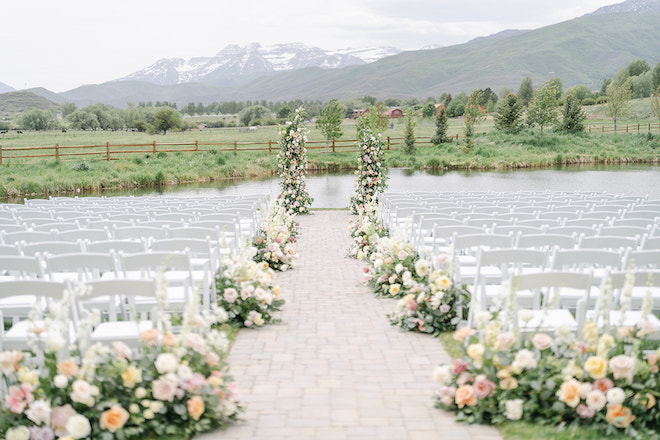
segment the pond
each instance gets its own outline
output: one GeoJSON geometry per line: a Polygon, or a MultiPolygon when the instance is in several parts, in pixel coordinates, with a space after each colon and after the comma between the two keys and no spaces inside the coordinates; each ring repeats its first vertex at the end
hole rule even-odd
{"type": "MultiPolygon", "coordinates": [[[[501,171],[464,171],[432,172],[398,168],[389,170],[388,191],[400,192],[407,191],[491,191],[511,192],[527,190],[601,191],[614,194],[639,195],[660,198],[660,166],[652,164],[602,165],[568,166],[547,169],[525,169],[501,171]]],[[[213,184],[185,185],[118,192],[104,192],[105,195],[132,194],[139,195],[168,194],[180,196],[191,195],[204,195],[269,193],[274,195],[279,192],[278,179],[274,178],[225,181],[213,184]]],[[[313,208],[346,208],[354,191],[355,175],[351,173],[309,173],[307,180],[308,191],[314,199],[313,208]]]]}

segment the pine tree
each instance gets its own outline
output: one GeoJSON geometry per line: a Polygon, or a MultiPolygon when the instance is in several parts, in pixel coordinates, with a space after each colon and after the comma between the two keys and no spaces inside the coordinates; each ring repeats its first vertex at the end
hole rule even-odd
{"type": "Polygon", "coordinates": [[[416,151],[415,142],[415,136],[414,131],[417,123],[413,119],[413,112],[409,111],[405,117],[404,142],[404,153],[410,155],[414,155],[416,151]]]}
{"type": "Polygon", "coordinates": [[[524,109],[523,105],[514,93],[509,93],[502,101],[498,107],[498,109],[494,116],[495,122],[495,126],[497,130],[515,132],[521,128],[521,120],[524,109]]]}
{"type": "Polygon", "coordinates": [[[438,108],[435,121],[436,131],[435,135],[431,138],[430,142],[435,145],[438,145],[442,143],[451,142],[447,135],[448,125],[448,118],[445,104],[441,104],[438,108]]]}
{"type": "Polygon", "coordinates": [[[586,119],[586,114],[584,110],[576,97],[572,95],[568,95],[565,100],[565,103],[562,112],[562,122],[560,128],[565,131],[572,132],[580,132],[584,130],[584,122],[586,119]]]}

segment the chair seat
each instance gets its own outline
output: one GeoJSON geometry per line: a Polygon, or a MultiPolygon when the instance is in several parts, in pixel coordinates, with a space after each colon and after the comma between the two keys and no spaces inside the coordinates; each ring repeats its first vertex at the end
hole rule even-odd
{"type": "Polygon", "coordinates": [[[117,341],[134,344],[134,345],[138,343],[140,335],[144,332],[153,328],[153,324],[151,320],[138,321],[119,321],[105,322],[98,324],[92,333],[91,338],[91,342],[112,342],[117,341]]]}
{"type": "Polygon", "coordinates": [[[573,331],[577,330],[578,324],[576,320],[570,312],[570,311],[563,309],[551,309],[549,310],[532,310],[532,319],[527,322],[519,319],[518,321],[518,325],[521,332],[554,332],[558,327],[563,326],[568,327],[573,331]]]}

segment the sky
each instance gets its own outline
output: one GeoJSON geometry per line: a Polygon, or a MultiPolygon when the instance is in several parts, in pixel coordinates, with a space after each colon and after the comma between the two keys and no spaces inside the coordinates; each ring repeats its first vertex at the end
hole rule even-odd
{"type": "Polygon", "coordinates": [[[162,58],[213,56],[230,44],[246,45],[255,42],[264,46],[297,42],[327,50],[392,46],[405,50],[415,50],[430,46],[446,46],[463,43],[477,37],[490,35],[506,29],[534,29],[572,19],[594,11],[600,7],[621,2],[614,0],[299,0],[207,0],[185,1],[159,0],[114,0],[110,3],[85,0],[21,0],[2,2],[0,9],[0,82],[17,89],[44,87],[55,92],[62,92],[87,84],[97,84],[121,78],[150,65],[162,58]]]}

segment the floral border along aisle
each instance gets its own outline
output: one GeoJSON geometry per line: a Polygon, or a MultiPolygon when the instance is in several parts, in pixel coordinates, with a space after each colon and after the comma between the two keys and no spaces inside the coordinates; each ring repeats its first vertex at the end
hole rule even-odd
{"type": "MultiPolygon", "coordinates": [[[[222,360],[228,348],[228,340],[224,332],[208,327],[227,318],[223,310],[215,309],[215,313],[204,316],[197,314],[197,306],[187,307],[181,334],[169,333],[169,322],[161,321],[159,326],[162,330],[148,330],[142,334],[142,350],[138,352],[119,342],[112,343],[112,348],[99,344],[92,345],[79,356],[69,356],[64,338],[56,334],[44,337],[48,333],[35,332],[31,352],[7,351],[0,353],[0,370],[7,391],[0,405],[0,437],[7,440],[50,439],[92,439],[96,440],[156,438],[160,437],[185,439],[197,433],[224,427],[236,420],[242,409],[238,401],[238,386],[227,374],[222,360]],[[42,352],[41,356],[32,355],[38,351],[42,352]]],[[[52,302],[43,325],[48,329],[69,321],[68,310],[74,295],[84,294],[84,288],[74,293],[69,292],[62,303],[52,302]]],[[[79,331],[78,341],[82,341],[90,329],[86,326],[79,331]]]]}
{"type": "MultiPolygon", "coordinates": [[[[470,423],[500,423],[512,420],[517,420],[567,429],[577,428],[597,430],[605,434],[624,434],[626,439],[660,439],[660,407],[655,403],[660,396],[660,366],[657,340],[650,341],[647,336],[658,332],[654,324],[645,318],[636,326],[605,329],[597,327],[594,321],[587,321],[580,340],[570,328],[560,328],[553,334],[537,333],[525,336],[504,329],[511,326],[485,311],[475,315],[476,329],[462,328],[454,332],[454,338],[463,345],[463,355],[450,365],[436,367],[434,378],[441,386],[436,399],[436,407],[457,413],[458,419],[470,423]]],[[[648,316],[652,309],[652,298],[649,290],[644,300],[641,317],[648,316]]],[[[522,309],[517,316],[524,320],[528,314],[522,309]]],[[[625,300],[619,312],[625,314],[625,300]]],[[[605,307],[603,322],[610,309],[605,307]]],[[[602,295],[612,295],[605,290],[602,295]]]]}
{"type": "Polygon", "coordinates": [[[304,126],[304,110],[301,106],[295,112],[292,120],[286,122],[280,133],[280,146],[281,150],[277,157],[278,162],[281,192],[278,196],[280,204],[291,214],[301,214],[309,212],[309,207],[313,201],[306,189],[305,179],[308,160],[305,145],[307,138],[307,130],[304,126]]]}
{"type": "MultiPolygon", "coordinates": [[[[456,329],[459,323],[467,317],[469,294],[466,289],[456,285],[452,280],[451,270],[443,268],[432,270],[430,261],[419,256],[413,249],[412,244],[399,237],[390,237],[380,222],[380,208],[378,203],[373,201],[358,207],[359,216],[357,220],[352,221],[349,227],[353,242],[348,254],[355,258],[369,262],[371,266],[365,268],[365,279],[379,296],[400,299],[395,311],[387,316],[390,324],[398,326],[405,330],[437,335],[444,331],[456,329]]],[[[443,266],[449,263],[445,255],[439,257],[438,264],[443,266]]]]}

